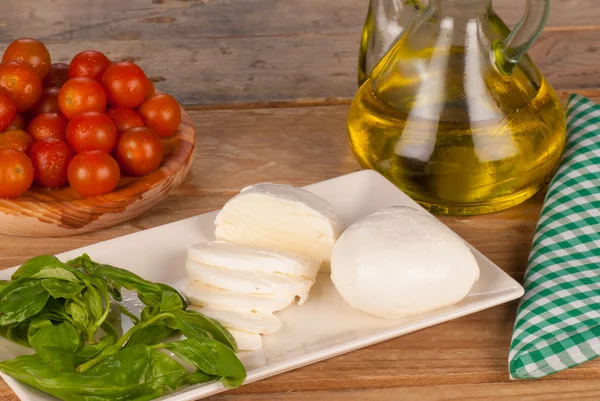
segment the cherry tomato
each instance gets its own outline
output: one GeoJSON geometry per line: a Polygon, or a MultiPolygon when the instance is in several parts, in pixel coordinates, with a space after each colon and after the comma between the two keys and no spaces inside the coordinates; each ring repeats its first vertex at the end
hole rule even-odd
{"type": "Polygon", "coordinates": [[[43,82],[44,87],[53,87],[60,88],[69,80],[69,76],[68,72],[69,66],[64,63],[55,63],[51,65],[50,70],[43,82]]]}
{"type": "Polygon", "coordinates": [[[7,63],[11,61],[21,61],[31,66],[42,81],[48,75],[51,66],[50,55],[46,47],[40,42],[36,40],[27,38],[24,38],[13,41],[6,49],[2,58],[2,63],[7,63]]]}
{"type": "Polygon", "coordinates": [[[114,106],[130,108],[136,108],[145,101],[148,91],[148,79],[143,71],[140,67],[133,63],[126,61],[112,64],[105,71],[102,78],[102,84],[106,90],[108,103],[114,106]]]}
{"type": "Polygon", "coordinates": [[[59,113],[60,111],[58,103],[58,95],[60,89],[55,87],[47,87],[49,88],[44,88],[43,93],[40,99],[36,104],[31,110],[31,113],[33,116],[44,113],[59,113]]]}
{"type": "Polygon", "coordinates": [[[16,129],[15,130],[11,130],[0,133],[0,149],[12,149],[20,151],[28,155],[30,154],[31,148],[34,142],[33,138],[26,132],[22,130],[16,129]]]}
{"type": "Polygon", "coordinates": [[[90,78],[80,77],[69,79],[60,90],[58,98],[60,110],[69,120],[81,113],[90,111],[103,112],[106,107],[106,95],[104,90],[98,82],[90,78]]]}
{"type": "Polygon", "coordinates": [[[122,132],[120,135],[115,152],[115,156],[118,163],[122,170],[131,175],[138,176],[142,176],[150,173],[156,170],[162,161],[163,155],[161,142],[157,135],[150,129],[146,127],[134,127],[122,132]]]}
{"type": "Polygon", "coordinates": [[[16,107],[9,93],[3,90],[0,93],[0,131],[3,131],[7,129],[16,117],[16,107]]]}
{"type": "Polygon", "coordinates": [[[138,110],[142,117],[146,126],[152,129],[159,137],[164,138],[173,135],[177,130],[181,122],[181,110],[179,105],[175,99],[171,96],[166,94],[158,94],[147,100],[142,104],[138,110]]]}
{"type": "Polygon", "coordinates": [[[0,86],[7,90],[12,98],[16,106],[16,110],[19,112],[25,111],[35,105],[42,95],[42,82],[34,69],[27,64],[16,61],[12,61],[5,64],[0,65],[0,86]]]}
{"type": "Polygon", "coordinates": [[[156,94],[156,91],[154,83],[149,79],[148,82],[148,90],[147,94],[146,99],[150,98],[156,94]]]}
{"type": "Polygon", "coordinates": [[[89,50],[77,54],[72,60],[69,66],[68,72],[70,78],[79,77],[85,77],[100,81],[105,70],[110,66],[111,62],[103,53],[93,50],[89,50]]]}
{"type": "Polygon", "coordinates": [[[135,110],[126,108],[109,108],[105,114],[112,119],[115,124],[119,133],[130,128],[135,127],[144,127],[144,122],[142,118],[135,110]]]}
{"type": "Polygon", "coordinates": [[[66,184],[68,181],[67,173],[69,164],[73,156],[73,152],[66,142],[59,140],[49,140],[41,142],[36,142],[33,146],[31,152],[31,159],[34,169],[34,179],[36,183],[45,188],[58,188],[66,184]]]}
{"type": "Polygon", "coordinates": [[[28,156],[24,153],[13,149],[0,149],[0,198],[15,198],[26,192],[31,186],[33,182],[34,171],[32,163],[28,156]]]}
{"type": "Polygon", "coordinates": [[[112,191],[117,186],[120,176],[120,171],[118,163],[108,153],[97,150],[83,152],[75,155],[71,161],[68,168],[68,181],[71,187],[82,196],[87,197],[104,195],[112,191]]]}
{"type": "Polygon", "coordinates": [[[35,141],[43,141],[51,139],[64,140],[68,122],[66,118],[59,113],[43,113],[32,119],[27,128],[27,132],[32,136],[35,141]]]}
{"type": "Polygon", "coordinates": [[[7,130],[25,130],[27,126],[27,121],[20,114],[16,114],[15,118],[14,119],[11,123],[6,129],[7,130]]]}
{"type": "Polygon", "coordinates": [[[68,123],[66,131],[66,140],[76,153],[79,153],[88,150],[100,150],[109,153],[114,149],[117,141],[117,129],[111,118],[105,114],[96,112],[86,112],[76,116],[68,123]]]}

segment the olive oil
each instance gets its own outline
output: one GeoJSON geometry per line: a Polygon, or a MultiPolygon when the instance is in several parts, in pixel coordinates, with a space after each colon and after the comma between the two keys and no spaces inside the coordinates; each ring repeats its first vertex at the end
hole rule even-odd
{"type": "Polygon", "coordinates": [[[478,51],[460,46],[404,51],[400,42],[381,62],[371,77],[361,86],[352,103],[349,115],[348,130],[352,150],[363,167],[377,170],[414,199],[433,212],[445,214],[471,215],[498,211],[520,203],[534,195],[551,175],[560,158],[565,142],[565,117],[556,93],[527,56],[507,77],[482,57],[473,57],[478,51]]]}

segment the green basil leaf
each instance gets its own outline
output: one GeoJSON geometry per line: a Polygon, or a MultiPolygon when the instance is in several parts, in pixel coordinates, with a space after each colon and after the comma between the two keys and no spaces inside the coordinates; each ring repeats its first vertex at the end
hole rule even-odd
{"type": "Polygon", "coordinates": [[[101,327],[106,334],[93,344],[86,344],[84,348],[78,351],[78,355],[88,360],[93,358],[100,354],[106,348],[113,345],[117,342],[118,338],[118,334],[115,328],[108,322],[104,322],[101,327]]]}
{"type": "Polygon", "coordinates": [[[177,290],[170,286],[162,283],[156,283],[157,286],[163,291],[169,292],[177,294],[180,299],[183,306],[183,308],[181,309],[186,309],[188,305],[186,300],[177,290]]]}
{"type": "Polygon", "coordinates": [[[221,377],[224,385],[228,387],[239,387],[246,378],[246,371],[243,365],[232,350],[220,342],[206,338],[193,338],[165,344],[164,348],[172,352],[179,357],[192,364],[201,372],[209,375],[221,377]]]}
{"type": "Polygon", "coordinates": [[[169,327],[162,322],[158,322],[145,328],[137,331],[130,337],[126,344],[126,347],[130,347],[136,345],[153,345],[158,344],[162,342],[172,336],[176,331],[176,330],[169,327]]]}
{"type": "Polygon", "coordinates": [[[29,348],[31,347],[29,343],[27,334],[29,329],[29,322],[24,322],[16,325],[8,326],[5,334],[6,338],[15,343],[29,348]]]}
{"type": "Polygon", "coordinates": [[[103,314],[104,310],[103,302],[100,294],[92,285],[88,285],[86,290],[83,294],[83,301],[87,306],[89,314],[91,318],[94,322],[101,318],[103,314]]]}
{"type": "Polygon", "coordinates": [[[47,318],[37,317],[36,317],[29,322],[29,326],[28,330],[27,335],[30,339],[36,332],[45,327],[53,326],[53,324],[51,320],[47,318]]]}
{"type": "Polygon", "coordinates": [[[75,275],[75,274],[68,270],[64,268],[59,268],[56,267],[52,268],[47,268],[36,273],[31,276],[30,278],[36,279],[49,278],[67,281],[70,282],[79,282],[79,279],[75,275]]]}
{"type": "Polygon", "coordinates": [[[65,305],[66,314],[70,315],[75,324],[79,326],[80,329],[85,329],[90,325],[91,321],[87,308],[83,305],[75,298],[74,298],[67,301],[65,305]]]}
{"type": "Polygon", "coordinates": [[[59,279],[42,279],[42,285],[54,299],[63,298],[67,299],[75,296],[80,293],[85,287],[84,283],[78,282],[66,282],[59,279]]]}
{"type": "Polygon", "coordinates": [[[64,322],[55,326],[51,324],[41,328],[34,333],[29,339],[29,342],[34,349],[39,352],[45,348],[52,347],[59,348],[75,352],[79,348],[81,341],[79,334],[75,328],[68,322],[64,322]]]}
{"type": "Polygon", "coordinates": [[[10,281],[2,280],[0,280],[0,294],[3,290],[3,289],[7,287],[10,283],[10,281]]]}
{"type": "Polygon", "coordinates": [[[40,312],[44,307],[51,296],[42,285],[41,280],[18,279],[11,282],[0,294],[0,326],[3,326],[22,322],[40,312]]]}
{"type": "Polygon", "coordinates": [[[236,352],[237,352],[237,345],[232,335],[217,321],[192,310],[188,310],[186,311],[175,311],[169,312],[175,316],[174,321],[169,320],[168,322],[169,326],[178,329],[189,339],[197,337],[205,337],[207,333],[214,339],[220,342],[236,352]]]}
{"type": "Polygon", "coordinates": [[[150,282],[131,272],[117,267],[106,265],[97,265],[93,270],[94,274],[111,280],[115,283],[126,289],[136,291],[140,300],[147,305],[159,305],[161,301],[162,291],[160,287],[154,283],[150,282]]]}
{"type": "Polygon", "coordinates": [[[30,259],[21,265],[17,270],[12,276],[12,280],[15,280],[19,278],[30,278],[43,270],[48,269],[58,268],[69,269],[69,267],[64,264],[58,259],[54,256],[50,255],[42,255],[30,259]]]}
{"type": "Polygon", "coordinates": [[[167,291],[163,290],[160,304],[159,308],[160,312],[169,312],[173,310],[181,310],[185,309],[186,305],[182,303],[180,296],[177,292],[173,292],[169,290],[167,291]]]}

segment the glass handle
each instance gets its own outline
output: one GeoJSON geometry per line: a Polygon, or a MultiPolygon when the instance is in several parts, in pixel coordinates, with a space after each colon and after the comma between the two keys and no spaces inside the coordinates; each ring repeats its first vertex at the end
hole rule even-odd
{"type": "Polygon", "coordinates": [[[509,75],[534,42],[542,32],[549,15],[551,4],[551,0],[526,0],[525,13],[514,29],[504,41],[498,41],[493,44],[493,55],[497,66],[502,73],[509,75]]]}

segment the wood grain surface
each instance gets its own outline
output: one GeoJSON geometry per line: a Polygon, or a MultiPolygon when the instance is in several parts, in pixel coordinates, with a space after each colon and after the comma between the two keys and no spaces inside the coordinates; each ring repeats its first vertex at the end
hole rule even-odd
{"type": "MultiPolygon", "coordinates": [[[[0,235],[0,268],[11,267],[39,253],[58,253],[217,209],[243,186],[265,180],[303,185],[359,170],[348,147],[345,126],[347,106],[355,90],[357,45],[368,0],[38,0],[34,1],[2,0],[0,4],[0,50],[18,36],[35,36],[47,42],[56,60],[66,61],[77,49],[98,48],[114,58],[131,58],[151,71],[158,88],[174,94],[187,108],[197,131],[196,158],[188,176],[173,194],[144,215],[122,225],[104,231],[67,238],[19,239],[0,235]]],[[[475,400],[599,400],[600,359],[541,380],[530,382],[513,382],[508,379],[507,356],[516,306],[514,302],[262,381],[209,399],[213,401],[320,400],[330,401],[475,400]]],[[[549,23],[530,53],[564,99],[570,91],[600,98],[600,8],[595,0],[554,0],[549,23]]],[[[469,218],[455,217],[441,219],[518,281],[522,279],[543,196],[539,195],[524,204],[500,213],[469,218]]],[[[495,9],[512,25],[519,19],[523,6],[523,0],[496,0],[495,9]]],[[[0,401],[17,401],[16,396],[0,380],[0,401]]]]}

